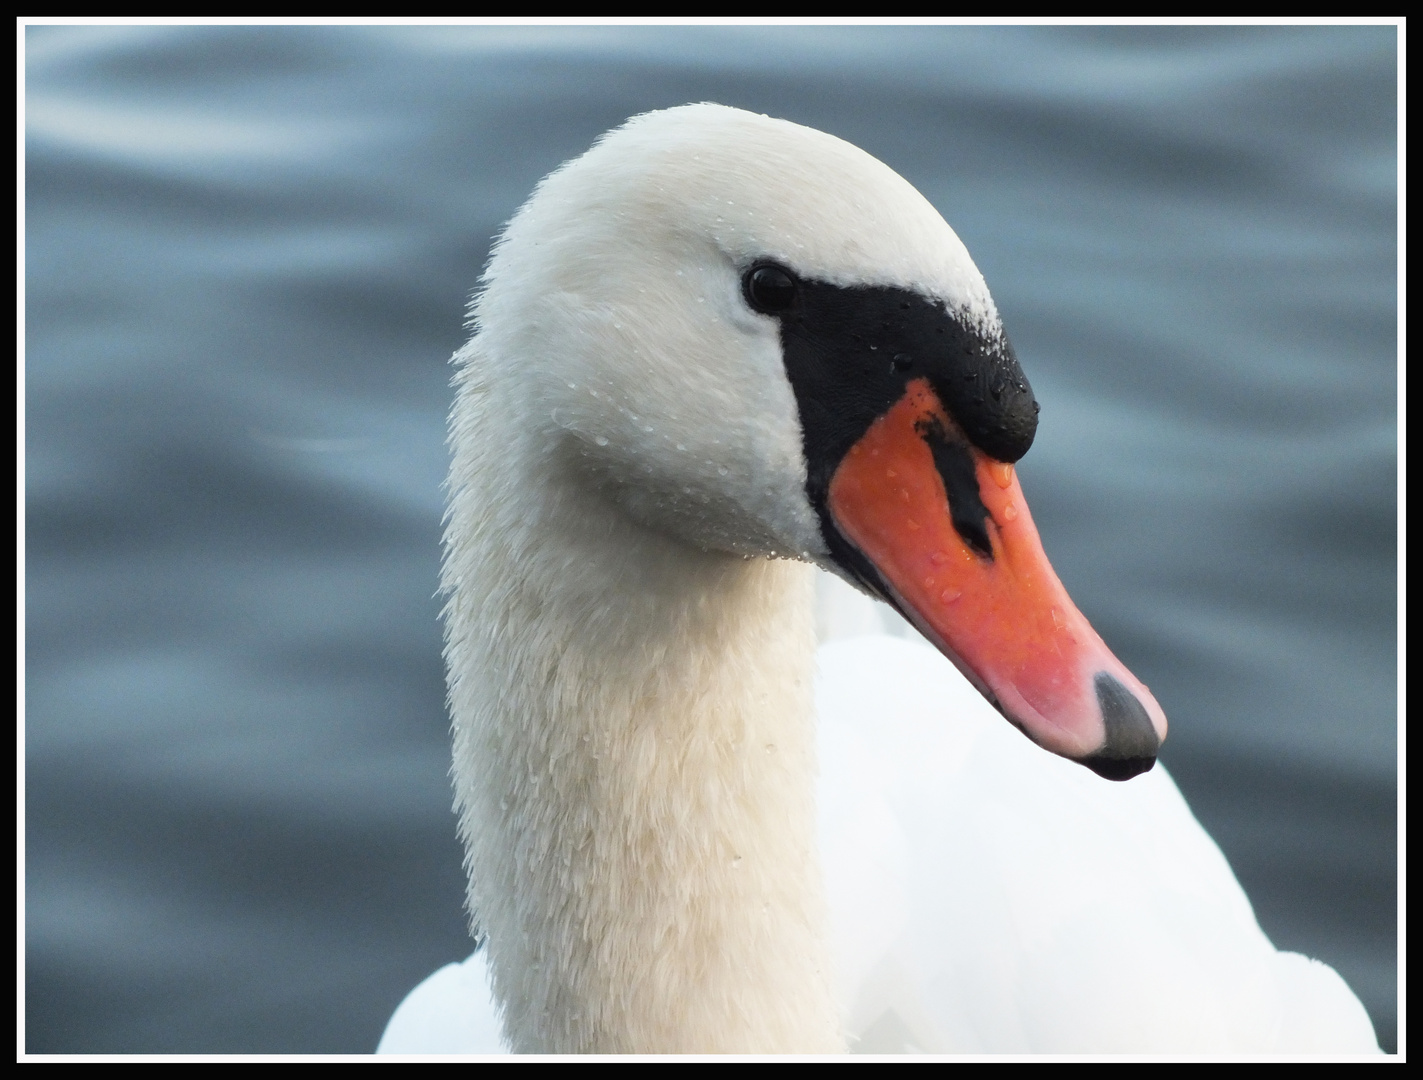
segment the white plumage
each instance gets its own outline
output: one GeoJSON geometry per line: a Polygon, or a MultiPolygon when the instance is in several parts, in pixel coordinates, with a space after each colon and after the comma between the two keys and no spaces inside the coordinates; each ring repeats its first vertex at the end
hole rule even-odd
{"type": "MultiPolygon", "coordinates": [[[[1378,1049],[1364,1010],[1331,968],[1272,949],[1219,851],[1198,825],[1163,769],[1117,785],[1037,748],[1012,729],[943,657],[922,642],[875,634],[815,644],[811,562],[834,570],[807,494],[800,425],[774,322],[746,307],[739,279],[751,259],[771,258],[819,282],[894,285],[931,298],[990,335],[999,316],[963,245],[928,203],[881,162],[821,132],[706,104],[639,117],[545,181],[500,239],[474,310],[478,333],[459,355],[445,582],[457,807],[470,870],[470,907],[489,943],[463,964],[440,969],[400,1006],[381,1041],[382,1052],[772,1051],[1359,1052],[1378,1049]]],[[[822,585],[821,614],[872,622],[847,586],[822,585]]]]}
{"type": "MultiPolygon", "coordinates": [[[[1332,967],[1270,945],[1222,854],[1195,820],[1163,766],[1122,786],[1104,782],[1079,766],[1043,753],[1014,732],[942,658],[920,641],[884,634],[869,601],[829,578],[821,582],[822,645],[818,655],[819,830],[837,969],[837,995],[851,1049],[858,1053],[984,1053],[1346,1054],[1378,1052],[1373,1029],[1361,1004],[1332,967]],[[1126,927],[1133,947],[1120,945],[1126,927]]],[[[402,1003],[382,1037],[381,1053],[505,1054],[483,957],[479,953],[437,971],[402,1003]]]]}

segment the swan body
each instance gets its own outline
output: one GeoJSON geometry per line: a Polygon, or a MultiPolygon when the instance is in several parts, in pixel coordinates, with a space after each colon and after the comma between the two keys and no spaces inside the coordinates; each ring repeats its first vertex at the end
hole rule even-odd
{"type": "MultiPolygon", "coordinates": [[[[1362,1006],[1333,968],[1271,945],[1224,858],[1161,767],[1125,785],[1111,785],[1028,744],[926,645],[877,632],[876,619],[855,613],[860,636],[831,640],[819,649],[816,687],[819,838],[835,953],[837,1003],[850,1050],[857,1053],[1012,1053],[1331,1054],[1378,1053],[1373,1028],[1362,1006]]],[[[382,1037],[379,1053],[503,1054],[507,1052],[482,950],[431,975],[400,1004],[382,1037]]],[[[854,598],[836,596],[837,605],[854,610],[854,598]]]]}
{"type": "Polygon", "coordinates": [[[1226,864],[1161,770],[1116,786],[1084,769],[1121,779],[1150,768],[1166,726],[1162,710],[1081,618],[1047,565],[1010,464],[1031,444],[1037,410],[980,273],[938,212],[884,164],[827,134],[718,106],[698,105],[637,117],[544,181],[499,239],[473,309],[476,334],[458,355],[444,585],[456,800],[479,951],[421,984],[391,1020],[381,1050],[494,1050],[561,1052],[834,1052],[855,1049],[1169,1051],[1376,1046],[1361,1007],[1331,970],[1271,948],[1226,864]],[[814,564],[899,608],[934,646],[877,636],[829,643],[816,654],[814,564]],[[1336,1019],[1327,1024],[1292,999],[1302,994],[1336,1019]]]}

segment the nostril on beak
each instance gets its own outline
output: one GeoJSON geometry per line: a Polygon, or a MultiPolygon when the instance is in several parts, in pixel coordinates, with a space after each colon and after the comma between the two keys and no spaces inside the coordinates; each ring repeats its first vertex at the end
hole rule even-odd
{"type": "Polygon", "coordinates": [[[1113,780],[1125,780],[1152,769],[1161,743],[1143,705],[1124,685],[1107,672],[1098,672],[1094,683],[1106,733],[1102,747],[1081,762],[1102,777],[1113,780]]]}

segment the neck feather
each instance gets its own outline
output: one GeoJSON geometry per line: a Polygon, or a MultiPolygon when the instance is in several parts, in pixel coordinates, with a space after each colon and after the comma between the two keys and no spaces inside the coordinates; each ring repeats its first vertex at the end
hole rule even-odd
{"type": "Polygon", "coordinates": [[[453,490],[445,567],[447,638],[457,811],[467,855],[470,908],[486,937],[495,992],[513,1049],[525,1052],[808,1052],[844,1049],[832,993],[815,838],[812,676],[814,642],[810,569],[805,565],[708,553],[639,527],[584,483],[487,432],[460,434],[457,406],[453,490]]]}

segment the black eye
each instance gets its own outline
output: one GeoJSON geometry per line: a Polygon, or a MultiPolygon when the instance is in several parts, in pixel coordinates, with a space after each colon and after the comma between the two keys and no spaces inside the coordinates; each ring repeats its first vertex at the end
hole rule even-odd
{"type": "Polygon", "coordinates": [[[792,305],[796,295],[796,279],[786,270],[774,264],[761,264],[748,271],[743,280],[745,296],[751,307],[759,312],[771,314],[787,311],[792,305]]]}

